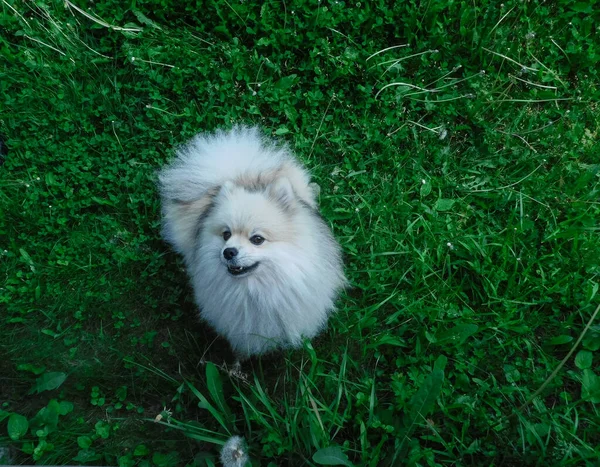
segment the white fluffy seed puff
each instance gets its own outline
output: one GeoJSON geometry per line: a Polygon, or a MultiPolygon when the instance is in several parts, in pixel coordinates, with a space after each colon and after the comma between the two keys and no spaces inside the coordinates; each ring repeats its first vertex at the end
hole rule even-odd
{"type": "Polygon", "coordinates": [[[238,436],[234,436],[229,438],[222,448],[220,458],[221,462],[224,467],[245,467],[250,464],[247,447],[244,439],[238,436]]]}
{"type": "Polygon", "coordinates": [[[238,358],[243,359],[279,348],[301,346],[303,337],[312,338],[324,329],[340,290],[346,285],[340,249],[329,228],[318,213],[317,191],[308,174],[287,148],[267,139],[255,128],[239,126],[231,130],[198,135],[177,151],[175,160],[159,173],[159,182],[162,201],[163,236],[184,257],[201,315],[218,333],[227,338],[238,358]]]}

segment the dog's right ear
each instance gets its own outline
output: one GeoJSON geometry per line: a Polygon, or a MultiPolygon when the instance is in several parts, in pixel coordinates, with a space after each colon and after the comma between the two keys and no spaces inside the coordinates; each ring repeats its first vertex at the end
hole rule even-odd
{"type": "Polygon", "coordinates": [[[197,242],[197,235],[198,225],[202,217],[210,208],[214,201],[215,193],[209,193],[199,199],[190,201],[172,200],[167,200],[163,199],[162,210],[163,219],[162,228],[162,233],[164,237],[174,248],[178,252],[186,258],[191,258],[197,242]]]}
{"type": "Polygon", "coordinates": [[[223,196],[226,197],[230,195],[234,189],[236,185],[231,181],[229,180],[224,182],[219,191],[219,196],[223,196]]]}
{"type": "Polygon", "coordinates": [[[294,191],[289,179],[285,177],[281,177],[276,180],[269,186],[267,190],[270,197],[284,208],[288,208],[293,202],[295,198],[294,191]]]}
{"type": "Polygon", "coordinates": [[[310,191],[312,195],[312,199],[315,205],[319,204],[318,203],[319,198],[321,190],[320,185],[319,185],[315,182],[311,182],[308,186],[310,191]]]}

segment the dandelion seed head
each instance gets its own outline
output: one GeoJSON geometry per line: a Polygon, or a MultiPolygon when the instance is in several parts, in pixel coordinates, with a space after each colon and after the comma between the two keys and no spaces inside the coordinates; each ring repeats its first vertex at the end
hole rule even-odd
{"type": "Polygon", "coordinates": [[[233,436],[226,442],[221,451],[220,460],[224,467],[242,467],[249,461],[246,444],[243,438],[237,436],[233,436]]]}

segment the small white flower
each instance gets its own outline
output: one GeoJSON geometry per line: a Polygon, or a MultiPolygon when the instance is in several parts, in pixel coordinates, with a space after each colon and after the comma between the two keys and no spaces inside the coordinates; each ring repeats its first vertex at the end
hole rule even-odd
{"type": "Polygon", "coordinates": [[[421,181],[424,186],[426,183],[427,183],[425,179],[421,179],[423,180],[421,181]]]}
{"type": "Polygon", "coordinates": [[[357,212],[359,212],[359,208],[357,208],[359,207],[355,208],[355,212],[359,213],[357,212]]]}
{"type": "Polygon", "coordinates": [[[31,185],[28,184],[25,184],[25,185],[27,188],[31,185]]]}
{"type": "Polygon", "coordinates": [[[447,242],[447,247],[451,250],[455,249],[454,248],[453,244],[451,242],[447,242]]]}
{"type": "Polygon", "coordinates": [[[133,62],[135,61],[135,57],[132,56],[131,59],[132,63],[133,62]]]}
{"type": "Polygon", "coordinates": [[[40,178],[39,176],[35,178],[37,179],[35,180],[38,180],[39,182],[40,178]]]}
{"type": "Polygon", "coordinates": [[[257,92],[255,91],[254,90],[252,94],[253,96],[257,95],[257,92]]]}
{"type": "Polygon", "coordinates": [[[224,467],[244,467],[249,461],[246,444],[243,438],[237,436],[233,436],[226,442],[221,451],[220,460],[224,467]]]}

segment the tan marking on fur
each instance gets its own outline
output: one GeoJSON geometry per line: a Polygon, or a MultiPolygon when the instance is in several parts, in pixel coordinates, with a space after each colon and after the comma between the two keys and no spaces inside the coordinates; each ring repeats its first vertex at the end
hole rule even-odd
{"type": "Polygon", "coordinates": [[[232,181],[237,185],[252,191],[265,189],[279,178],[284,177],[288,178],[296,195],[303,201],[313,208],[317,207],[318,190],[316,190],[312,183],[306,184],[301,170],[293,164],[285,161],[279,168],[259,173],[253,172],[246,172],[232,181]]]}

